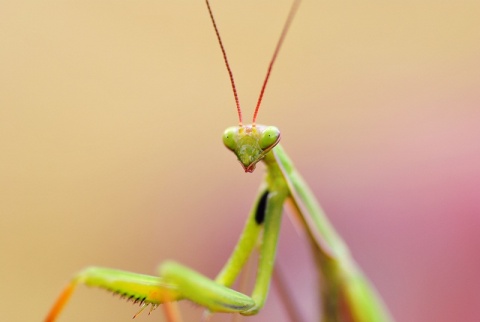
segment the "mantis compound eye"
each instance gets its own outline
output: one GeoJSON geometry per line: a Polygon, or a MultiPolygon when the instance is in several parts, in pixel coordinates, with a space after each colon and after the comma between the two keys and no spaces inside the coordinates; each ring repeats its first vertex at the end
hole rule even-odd
{"type": "Polygon", "coordinates": [[[236,140],[238,129],[235,127],[231,127],[227,129],[226,129],[223,135],[223,142],[225,146],[229,149],[233,151],[237,148],[237,140],[236,140]]]}
{"type": "Polygon", "coordinates": [[[260,149],[265,150],[270,148],[278,142],[280,138],[280,133],[279,129],[273,126],[268,126],[263,132],[259,141],[260,149]]]}

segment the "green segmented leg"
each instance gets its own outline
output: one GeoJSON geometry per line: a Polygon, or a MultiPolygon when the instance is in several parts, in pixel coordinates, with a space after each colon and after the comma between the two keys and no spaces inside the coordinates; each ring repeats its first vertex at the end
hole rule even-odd
{"type": "Polygon", "coordinates": [[[246,315],[256,314],[263,306],[267,296],[274,263],[280,226],[283,203],[288,193],[284,186],[279,190],[274,179],[267,175],[267,184],[261,189],[257,199],[248,219],[238,244],[229,260],[215,281],[187,267],[172,261],[163,262],[158,269],[159,277],[139,274],[107,268],[93,267],[87,268],[76,275],[57,301],[46,321],[54,321],[78,283],[105,289],[142,305],[142,309],[147,305],[157,306],[166,302],[185,299],[197,303],[212,312],[221,312],[238,313],[246,315]],[[260,234],[263,230],[260,249],[261,256],[259,260],[256,283],[251,297],[229,288],[235,281],[257,243],[260,234]]]}

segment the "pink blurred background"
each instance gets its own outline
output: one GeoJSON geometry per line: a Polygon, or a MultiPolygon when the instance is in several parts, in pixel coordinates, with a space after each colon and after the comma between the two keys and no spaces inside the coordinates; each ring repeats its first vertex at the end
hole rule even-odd
{"type": "MultiPolygon", "coordinates": [[[[163,259],[176,259],[214,277],[233,248],[262,177],[262,166],[253,174],[244,174],[232,155],[222,147],[220,137],[224,128],[237,122],[227,75],[203,1],[165,3],[161,1],[7,1],[0,4],[0,278],[3,292],[2,321],[40,321],[66,281],[79,269],[93,264],[152,274],[163,259]]],[[[480,3],[474,2],[337,3],[304,0],[277,61],[258,121],[279,126],[284,146],[306,178],[363,269],[379,289],[397,321],[478,321],[480,302],[480,81],[480,3]]],[[[212,3],[238,85],[245,116],[249,119],[269,60],[291,1],[213,3],[212,3]]],[[[315,272],[304,241],[285,219],[278,261],[286,274],[296,302],[310,322],[318,312],[314,286],[315,272]]],[[[60,321],[129,321],[137,309],[101,291],[82,288],[75,294],[60,321]]],[[[262,314],[244,321],[287,321],[275,287],[262,314]]],[[[180,306],[187,320],[197,320],[202,311],[187,303],[180,306]]],[[[161,309],[139,317],[138,321],[161,321],[161,309]]],[[[221,314],[213,321],[230,320],[221,314]]]]}

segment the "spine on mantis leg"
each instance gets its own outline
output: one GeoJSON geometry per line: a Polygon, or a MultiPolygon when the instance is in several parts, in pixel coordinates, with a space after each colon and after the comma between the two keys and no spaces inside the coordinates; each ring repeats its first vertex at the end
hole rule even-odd
{"type": "Polygon", "coordinates": [[[73,293],[77,285],[81,284],[104,289],[141,305],[142,311],[147,305],[152,305],[152,309],[156,308],[158,305],[167,301],[175,301],[182,298],[176,286],[166,282],[161,277],[155,276],[151,276],[113,269],[98,267],[89,267],[78,273],[66,287],[60,295],[45,320],[47,322],[52,322],[56,320],[73,293]]]}

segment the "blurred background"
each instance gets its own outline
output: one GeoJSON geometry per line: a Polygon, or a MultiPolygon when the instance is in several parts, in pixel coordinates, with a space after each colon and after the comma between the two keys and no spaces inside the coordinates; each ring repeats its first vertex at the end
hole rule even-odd
{"type": "MultiPolygon", "coordinates": [[[[213,278],[233,249],[264,173],[260,164],[254,174],[245,174],[233,155],[222,146],[221,135],[225,127],[237,124],[233,96],[204,1],[25,1],[0,1],[0,283],[4,299],[0,303],[3,321],[41,321],[63,286],[76,271],[93,264],[155,275],[157,264],[166,259],[176,259],[213,278]]],[[[480,2],[474,1],[421,1],[346,3],[305,0],[298,12],[272,74],[257,122],[280,127],[283,145],[308,182],[363,269],[378,288],[397,321],[479,321],[480,290],[480,2]]],[[[265,73],[291,1],[211,1],[232,66],[247,123],[251,116],[265,73]]],[[[286,276],[295,302],[308,321],[316,321],[319,305],[314,287],[316,275],[303,235],[298,235],[288,220],[284,221],[277,263],[286,276]]],[[[129,321],[139,308],[99,290],[79,287],[59,321],[129,321]]],[[[244,321],[287,321],[274,285],[264,311],[244,321]]],[[[202,309],[182,302],[186,322],[199,320],[202,309]]],[[[162,321],[162,311],[141,315],[137,321],[162,321]]],[[[226,315],[217,315],[212,321],[231,321],[226,315]]]]}

